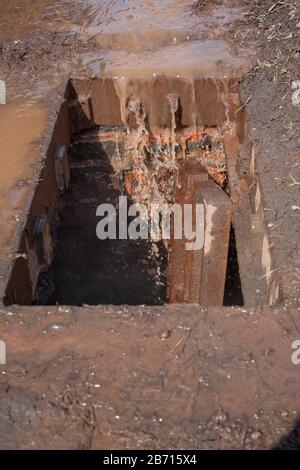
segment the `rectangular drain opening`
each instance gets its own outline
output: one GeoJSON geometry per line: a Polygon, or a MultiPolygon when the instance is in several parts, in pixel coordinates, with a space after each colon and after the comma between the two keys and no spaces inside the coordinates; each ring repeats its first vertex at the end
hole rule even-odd
{"type": "MultiPolygon", "coordinates": [[[[193,257],[194,253],[187,253],[184,246],[182,250],[162,241],[153,243],[149,236],[148,240],[115,239],[99,240],[96,235],[96,228],[99,218],[95,215],[100,202],[112,204],[116,209],[116,233],[119,234],[119,198],[126,196],[129,210],[133,203],[131,192],[132,186],[136,189],[141,182],[135,170],[126,172],[125,181],[114,170],[111,161],[115,154],[114,140],[105,141],[105,134],[111,135],[111,130],[97,134],[93,131],[77,137],[77,142],[72,144],[70,154],[70,187],[61,197],[52,220],[51,229],[54,251],[53,261],[47,271],[41,271],[35,292],[34,303],[40,305],[48,305],[63,304],[67,305],[98,304],[160,305],[170,301],[175,302],[201,302],[200,297],[191,299],[185,297],[189,286],[183,286],[183,298],[170,298],[174,281],[174,269],[168,269],[168,260],[172,259],[171,250],[177,250],[176,256],[193,257]],[[99,137],[102,142],[89,142],[89,134],[91,139],[99,137]]],[[[230,251],[227,272],[227,281],[229,293],[225,292],[225,298],[240,303],[240,292],[235,293],[236,283],[239,279],[234,236],[230,240],[230,251]],[[229,282],[230,277],[234,277],[234,283],[229,282]]],[[[191,159],[192,171],[189,175],[183,173],[183,178],[192,177],[198,182],[196,168],[202,169],[198,162],[191,159]]],[[[185,271],[179,259],[178,264],[180,282],[189,268],[189,260],[184,258],[183,263],[188,267],[185,271]]],[[[196,283],[198,287],[201,282],[201,267],[195,267],[196,283]]],[[[164,186],[168,185],[169,171],[162,182],[164,186]]],[[[222,284],[216,280],[212,287],[214,291],[222,284]]],[[[186,171],[186,162],[180,166],[186,171]]],[[[128,217],[127,230],[132,218],[128,217]]],[[[195,253],[204,257],[200,250],[195,253]]],[[[226,258],[223,265],[226,269],[226,258]]]]}
{"type": "MultiPolygon", "coordinates": [[[[252,185],[253,152],[248,152],[245,158],[245,148],[252,148],[246,137],[244,111],[237,113],[240,107],[236,81],[232,84],[230,80],[200,79],[194,83],[192,93],[184,80],[171,81],[165,78],[152,82],[151,93],[145,94],[144,85],[139,84],[139,95],[131,82],[129,95],[124,99],[111,80],[74,81],[68,84],[65,99],[57,119],[52,138],[20,243],[19,252],[7,284],[4,304],[39,305],[96,305],[100,304],[159,305],[166,303],[193,303],[210,306],[274,303],[278,301],[278,281],[264,276],[264,262],[263,249],[266,245],[263,220],[252,185]],[[141,219],[149,221],[151,204],[177,205],[184,215],[185,205],[203,205],[203,245],[201,249],[186,250],[186,238],[177,239],[174,235],[175,212],[170,218],[171,239],[155,241],[148,239],[118,239],[119,229],[120,198],[126,197],[128,208],[141,203],[148,214],[141,219]],[[115,209],[117,239],[100,240],[96,229],[100,219],[96,209],[102,204],[111,204],[115,209]],[[259,226],[262,242],[256,234],[246,240],[244,235],[254,219],[259,226]],[[237,185],[246,181],[251,190],[238,200],[234,197],[237,185]],[[258,253],[249,269],[249,253],[258,253]],[[249,287],[249,279],[254,279],[253,288],[249,287]]],[[[196,212],[192,208],[192,227],[195,228],[196,212]]],[[[135,218],[130,214],[127,221],[126,231],[135,218]]]]}

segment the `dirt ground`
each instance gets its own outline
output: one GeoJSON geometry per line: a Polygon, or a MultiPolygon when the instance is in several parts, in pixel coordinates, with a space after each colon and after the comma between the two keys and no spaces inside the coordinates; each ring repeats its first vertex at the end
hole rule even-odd
{"type": "Polygon", "coordinates": [[[161,307],[103,307],[85,309],[65,307],[22,309],[14,307],[0,313],[1,334],[8,346],[9,366],[2,367],[0,379],[1,397],[0,414],[1,448],[55,449],[247,449],[281,447],[297,448],[299,441],[298,421],[300,373],[291,361],[291,343],[295,336],[295,323],[299,330],[299,310],[285,312],[281,309],[264,309],[255,312],[244,309],[225,310],[200,308],[196,306],[169,306],[162,312],[161,307]]]}
{"type": "Polygon", "coordinates": [[[246,19],[256,27],[246,37],[255,43],[259,53],[258,65],[243,79],[242,96],[248,110],[253,141],[259,150],[258,171],[264,192],[265,206],[273,210],[266,210],[266,221],[270,230],[271,239],[276,249],[277,266],[283,283],[289,283],[291,287],[291,297],[299,298],[300,274],[300,214],[299,210],[300,192],[300,165],[299,161],[300,147],[300,110],[292,105],[292,83],[300,78],[300,7],[299,2],[275,2],[271,0],[262,2],[244,2],[249,10],[246,19]]]}
{"type": "MultiPolygon", "coordinates": [[[[251,133],[258,150],[257,164],[265,201],[266,217],[282,283],[288,285],[290,296],[281,307],[248,309],[244,308],[209,309],[193,306],[144,307],[106,306],[78,308],[72,307],[9,307],[0,309],[0,339],[7,343],[8,365],[0,366],[0,449],[259,449],[286,448],[300,449],[300,367],[291,363],[291,343],[300,338],[299,304],[300,282],[300,151],[299,109],[292,105],[292,82],[300,79],[300,4],[294,1],[287,2],[242,0],[246,15],[227,32],[227,40],[237,46],[247,44],[257,50],[259,61],[242,82],[242,97],[247,108],[251,133]]],[[[2,76],[10,80],[17,75],[20,82],[37,81],[56,70],[56,60],[71,60],[74,54],[92,53],[98,48],[93,39],[86,41],[73,32],[46,30],[35,31],[18,42],[5,30],[0,37],[0,65],[2,76]]],[[[194,4],[194,15],[210,5],[208,1],[194,4]]]]}

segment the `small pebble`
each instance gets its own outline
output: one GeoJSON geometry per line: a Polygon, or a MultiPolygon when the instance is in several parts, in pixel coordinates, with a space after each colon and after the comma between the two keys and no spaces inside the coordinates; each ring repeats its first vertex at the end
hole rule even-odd
{"type": "Polygon", "coordinates": [[[166,340],[170,337],[171,333],[171,331],[169,330],[167,330],[163,332],[160,337],[162,338],[160,339],[164,341],[166,340]]]}

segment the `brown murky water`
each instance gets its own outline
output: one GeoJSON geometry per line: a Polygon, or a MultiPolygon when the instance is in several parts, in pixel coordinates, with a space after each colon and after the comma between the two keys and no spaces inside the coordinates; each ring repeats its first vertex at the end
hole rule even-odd
{"type": "Polygon", "coordinates": [[[209,6],[199,15],[192,14],[192,2],[188,0],[177,2],[173,0],[157,1],[107,1],[89,0],[88,2],[74,1],[61,1],[51,2],[47,0],[23,1],[14,0],[8,3],[0,2],[0,37],[11,38],[16,41],[20,41],[31,34],[41,32],[45,29],[77,32],[85,41],[96,40],[98,47],[97,53],[80,58],[76,67],[91,67],[94,72],[127,76],[139,76],[162,73],[188,76],[209,73],[230,72],[232,68],[245,66],[249,51],[236,50],[224,41],[223,37],[228,25],[242,17],[242,11],[231,1],[214,7],[209,6]]]}
{"type": "Polygon", "coordinates": [[[46,114],[46,109],[39,103],[33,103],[22,101],[18,101],[0,107],[0,140],[1,144],[0,161],[1,166],[0,179],[0,222],[1,226],[0,237],[1,252],[6,246],[7,240],[11,240],[16,223],[24,216],[24,197],[27,197],[30,189],[30,185],[34,183],[33,178],[34,165],[39,157],[39,148],[32,143],[40,138],[44,130],[46,114]]]}

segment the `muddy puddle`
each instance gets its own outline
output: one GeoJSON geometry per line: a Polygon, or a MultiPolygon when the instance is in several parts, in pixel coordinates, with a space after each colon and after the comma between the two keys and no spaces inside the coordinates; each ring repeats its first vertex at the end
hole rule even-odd
{"type": "Polygon", "coordinates": [[[25,104],[23,100],[0,107],[0,122],[1,144],[0,160],[1,164],[0,181],[0,200],[1,226],[0,243],[2,251],[6,244],[13,234],[15,226],[24,216],[24,199],[29,195],[31,187],[36,183],[34,180],[34,170],[36,162],[39,157],[39,149],[33,142],[39,140],[44,132],[44,128],[46,119],[46,109],[42,106],[36,103],[27,103],[25,104]]]}
{"type": "MultiPolygon", "coordinates": [[[[0,252],[1,339],[7,344],[8,362],[2,369],[1,431],[3,448],[179,448],[266,448],[297,439],[299,426],[295,366],[291,359],[291,344],[295,341],[299,308],[290,307],[287,286],[294,278],[284,275],[291,258],[291,238],[297,240],[298,180],[296,150],[291,157],[280,144],[285,122],[277,118],[291,103],[289,92],[281,84],[296,77],[286,74],[290,64],[279,61],[278,81],[274,83],[273,53],[281,43],[296,39],[287,2],[247,2],[251,16],[244,22],[242,2],[213,0],[196,14],[190,1],[13,0],[0,3],[0,79],[7,82],[7,105],[0,105],[0,211],[1,215],[0,252]],[[187,252],[184,241],[175,238],[172,218],[170,240],[99,240],[96,230],[99,204],[112,204],[120,215],[120,198],[126,196],[129,208],[136,203],[145,204],[144,220],[149,221],[149,204],[203,204],[205,219],[203,249],[187,252]],[[241,87],[241,78],[252,65],[253,52],[244,45],[243,27],[250,29],[264,49],[259,29],[246,21],[257,16],[267,19],[264,42],[273,50],[264,59],[268,65],[250,75],[251,87],[241,87]],[[284,205],[294,207],[292,219],[279,213],[284,205]],[[278,247],[284,247],[282,261],[278,262],[278,247]]],[[[293,143],[294,135],[285,131],[284,139],[293,143]]]]}
{"type": "MultiPolygon", "coordinates": [[[[157,217],[155,226],[151,226],[153,203],[166,210],[174,203],[196,202],[195,195],[189,195],[184,188],[193,180],[201,179],[209,189],[220,193],[227,188],[225,155],[220,138],[214,129],[204,129],[192,137],[183,135],[178,139],[175,116],[173,120],[174,129],[166,130],[164,134],[148,137],[140,107],[135,107],[138,128],[129,130],[112,128],[84,130],[74,136],[68,152],[68,168],[63,175],[56,173],[56,178],[64,192],[56,201],[54,210],[48,223],[46,214],[40,214],[36,220],[44,219],[49,231],[50,242],[45,241],[34,249],[43,252],[41,264],[34,266],[39,275],[32,301],[36,304],[96,305],[100,304],[161,305],[167,302],[211,303],[215,301],[211,295],[206,297],[200,292],[202,252],[198,259],[185,253],[184,245],[161,236],[161,220],[157,217]],[[98,237],[99,203],[113,205],[116,209],[114,216],[116,221],[113,239],[98,237]],[[143,235],[137,239],[129,239],[127,232],[131,229],[137,214],[134,205],[138,208],[139,221],[136,227],[137,233],[143,235]],[[186,264],[186,280],[182,283],[184,268],[186,264]],[[208,170],[215,183],[209,182],[208,170]],[[129,215],[124,223],[124,210],[129,215]],[[157,240],[149,233],[154,230],[157,240]],[[122,233],[121,239],[116,235],[122,233]]],[[[223,277],[210,279],[214,292],[220,291],[218,302],[233,305],[243,305],[234,235],[229,239],[229,223],[223,220],[225,227],[219,229],[225,248],[221,249],[224,260],[223,277]],[[228,251],[229,251],[225,289],[225,269],[228,251]]],[[[214,252],[209,263],[213,265],[214,252]]],[[[219,263],[219,273],[223,269],[219,263]]],[[[202,274],[205,279],[205,266],[202,274]]],[[[224,195],[226,203],[229,198],[224,195]]],[[[207,235],[207,246],[210,239],[207,235]]]]}
{"type": "MultiPolygon", "coordinates": [[[[241,20],[243,13],[235,2],[225,1],[220,5],[207,5],[199,16],[194,13],[191,2],[187,0],[179,3],[173,0],[144,2],[140,1],[94,1],[84,2],[78,1],[50,2],[46,0],[20,3],[15,0],[0,7],[1,27],[1,40],[12,41],[14,49],[20,57],[23,67],[31,53],[25,48],[19,55],[18,51],[27,40],[27,49],[38,51],[43,41],[43,34],[46,30],[68,34],[75,34],[83,40],[87,46],[93,42],[96,46],[92,54],[84,53],[77,57],[64,57],[64,51],[60,51],[56,58],[55,70],[50,70],[55,77],[59,68],[62,75],[68,70],[74,74],[83,72],[123,76],[148,76],[154,74],[193,76],[208,73],[232,73],[232,69],[244,69],[249,61],[249,50],[234,47],[226,42],[225,35],[229,25],[241,20]]],[[[34,59],[37,63],[43,61],[42,53],[36,54],[34,59]]]]}

